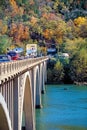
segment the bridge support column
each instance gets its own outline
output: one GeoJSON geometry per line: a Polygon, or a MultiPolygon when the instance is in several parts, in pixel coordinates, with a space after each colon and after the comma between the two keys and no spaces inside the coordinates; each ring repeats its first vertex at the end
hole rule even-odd
{"type": "Polygon", "coordinates": [[[33,125],[34,123],[33,128],[35,130],[35,105],[36,93],[36,88],[35,84],[36,86],[36,81],[35,68],[33,68],[30,70],[31,80],[32,92],[33,104],[33,121],[34,122],[33,125]]]}
{"type": "Polygon", "coordinates": [[[36,108],[42,108],[41,101],[41,92],[40,79],[39,68],[38,66],[38,71],[36,73],[36,108]]]}
{"type": "Polygon", "coordinates": [[[34,67],[31,71],[31,77],[32,89],[33,101],[33,107],[35,110],[35,105],[36,93],[36,80],[35,69],[34,67]]]}
{"type": "Polygon", "coordinates": [[[42,86],[41,93],[44,94],[45,92],[45,82],[47,77],[46,74],[46,65],[44,61],[43,65],[42,78],[42,86]]]}
{"type": "Polygon", "coordinates": [[[47,61],[45,61],[44,64],[44,78],[46,84],[47,82],[47,61]]]}
{"type": "Polygon", "coordinates": [[[44,84],[45,86],[44,79],[44,71],[43,69],[43,73],[42,82],[42,88],[41,93],[44,94],[45,92],[45,88],[44,84]]]}
{"type": "Polygon", "coordinates": [[[19,98],[18,93],[19,93],[18,84],[18,77],[17,76],[14,80],[13,85],[14,92],[13,90],[14,94],[13,92],[14,96],[13,98],[14,104],[13,102],[14,108],[14,130],[19,130],[19,114],[18,110],[20,109],[18,107],[19,105],[18,106],[19,102],[18,98],[19,100],[18,96],[19,98]]]}

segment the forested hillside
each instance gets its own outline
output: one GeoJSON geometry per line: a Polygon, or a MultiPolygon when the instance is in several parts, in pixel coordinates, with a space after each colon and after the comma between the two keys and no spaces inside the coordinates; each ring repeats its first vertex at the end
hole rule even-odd
{"type": "MultiPolygon", "coordinates": [[[[70,60],[68,65],[70,69],[63,65],[63,67],[59,62],[55,67],[55,71],[58,70],[58,69],[60,65],[62,70],[63,68],[65,73],[67,69],[68,70],[72,80],[75,81],[87,81],[87,52],[86,54],[87,48],[87,0],[35,0],[1,0],[0,3],[0,53],[5,53],[7,52],[7,48],[12,49],[18,46],[19,47],[23,47],[25,50],[26,44],[34,43],[38,45],[38,53],[41,53],[40,52],[44,55],[46,55],[47,51],[46,52],[47,48],[51,46],[51,44],[55,44],[56,48],[58,49],[58,53],[63,52],[68,52],[70,56],[70,60]]],[[[63,73],[61,77],[61,70],[60,73],[60,81],[64,76],[64,74],[63,73]]],[[[58,76],[59,74],[55,74],[58,76]]]]}
{"type": "MultiPolygon", "coordinates": [[[[42,45],[46,42],[50,43],[53,42],[57,44],[63,43],[68,39],[73,39],[78,37],[85,38],[87,37],[87,32],[86,34],[87,28],[87,20],[86,16],[87,12],[87,1],[85,0],[43,0],[45,1],[39,0],[4,0],[0,1],[0,44],[1,44],[0,48],[4,48],[5,49],[0,49],[0,53],[2,53],[6,51],[6,47],[10,47],[14,48],[14,46],[22,46],[24,47],[27,43],[31,43],[34,42],[38,44],[39,42],[43,42],[39,44],[42,45]],[[4,47],[3,45],[4,42],[4,47]]],[[[44,52],[47,49],[42,48],[44,52]]]]}

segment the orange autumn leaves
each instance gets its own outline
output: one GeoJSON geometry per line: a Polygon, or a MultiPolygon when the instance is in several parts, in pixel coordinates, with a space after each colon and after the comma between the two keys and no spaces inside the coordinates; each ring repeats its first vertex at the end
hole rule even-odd
{"type": "Polygon", "coordinates": [[[37,23],[37,18],[33,16],[32,15],[30,22],[33,26],[34,25],[37,23]]]}
{"type": "Polygon", "coordinates": [[[15,42],[19,42],[25,40],[27,40],[29,37],[29,28],[26,26],[25,26],[21,23],[17,25],[18,24],[12,23],[11,29],[10,32],[10,36],[12,36],[15,42]]]}
{"type": "Polygon", "coordinates": [[[17,14],[19,11],[18,7],[15,0],[9,0],[10,4],[12,8],[12,11],[13,15],[17,14]]]}
{"type": "Polygon", "coordinates": [[[50,29],[47,29],[43,31],[43,35],[45,38],[50,40],[51,39],[54,32],[50,29]]]}
{"type": "Polygon", "coordinates": [[[57,43],[62,43],[64,32],[63,30],[59,30],[57,27],[55,30],[52,30],[48,29],[44,30],[43,35],[45,38],[46,39],[51,40],[53,37],[57,43]]]}
{"type": "Polygon", "coordinates": [[[57,17],[56,16],[54,13],[42,13],[42,17],[48,20],[56,20],[57,17]]]}
{"type": "Polygon", "coordinates": [[[24,9],[23,8],[18,6],[16,2],[16,0],[9,0],[9,1],[11,8],[12,12],[11,13],[12,18],[13,17],[18,14],[21,15],[23,15],[24,11],[24,9]]]}
{"type": "Polygon", "coordinates": [[[43,31],[43,35],[45,38],[45,39],[49,40],[54,39],[56,43],[62,43],[63,39],[64,34],[65,36],[66,30],[66,26],[65,22],[60,21],[56,21],[55,28],[51,26],[49,27],[51,28],[46,29],[43,31]]]}
{"type": "MultiPolygon", "coordinates": [[[[44,37],[49,40],[51,40],[51,38],[55,39],[56,43],[62,43],[64,38],[64,36],[65,38],[68,32],[69,28],[72,28],[71,24],[70,27],[69,25],[67,29],[67,27],[68,23],[66,23],[62,20],[63,21],[59,20],[55,20],[56,24],[56,27],[54,28],[53,29],[51,24],[50,27],[51,28],[46,28],[43,32],[44,37]]],[[[87,18],[85,17],[79,17],[77,18],[73,20],[75,21],[72,21],[74,24],[75,33],[79,35],[78,36],[82,37],[86,37],[87,35],[87,18]]],[[[50,25],[50,21],[49,23],[50,19],[48,22],[50,25]]],[[[70,33],[72,33],[71,31],[70,33]]],[[[72,35],[74,35],[73,33],[72,35]]]]}

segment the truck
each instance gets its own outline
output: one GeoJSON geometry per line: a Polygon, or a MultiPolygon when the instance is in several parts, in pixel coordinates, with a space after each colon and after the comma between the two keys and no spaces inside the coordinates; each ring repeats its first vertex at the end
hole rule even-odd
{"type": "Polygon", "coordinates": [[[30,57],[37,57],[37,44],[27,44],[26,47],[26,55],[30,57]]]}

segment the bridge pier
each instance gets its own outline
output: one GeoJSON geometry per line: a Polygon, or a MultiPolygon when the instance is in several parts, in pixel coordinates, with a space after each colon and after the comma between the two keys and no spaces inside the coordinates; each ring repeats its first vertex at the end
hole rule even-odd
{"type": "Polygon", "coordinates": [[[44,94],[45,92],[45,83],[47,80],[47,75],[46,66],[46,62],[43,62],[42,75],[42,82],[41,89],[41,93],[44,94]]]}
{"type": "Polygon", "coordinates": [[[14,128],[12,129],[16,130],[19,130],[19,94],[18,96],[19,92],[19,89],[18,84],[19,86],[18,81],[18,77],[15,77],[13,83],[13,92],[14,98],[13,96],[14,102],[13,100],[14,110],[14,128]]]}
{"type": "Polygon", "coordinates": [[[36,106],[34,107],[38,108],[42,108],[41,99],[41,93],[40,80],[40,74],[39,65],[36,69],[36,106]]]}
{"type": "Polygon", "coordinates": [[[45,92],[45,86],[44,73],[44,68],[43,66],[42,76],[42,80],[41,93],[44,94],[45,92]]]}

